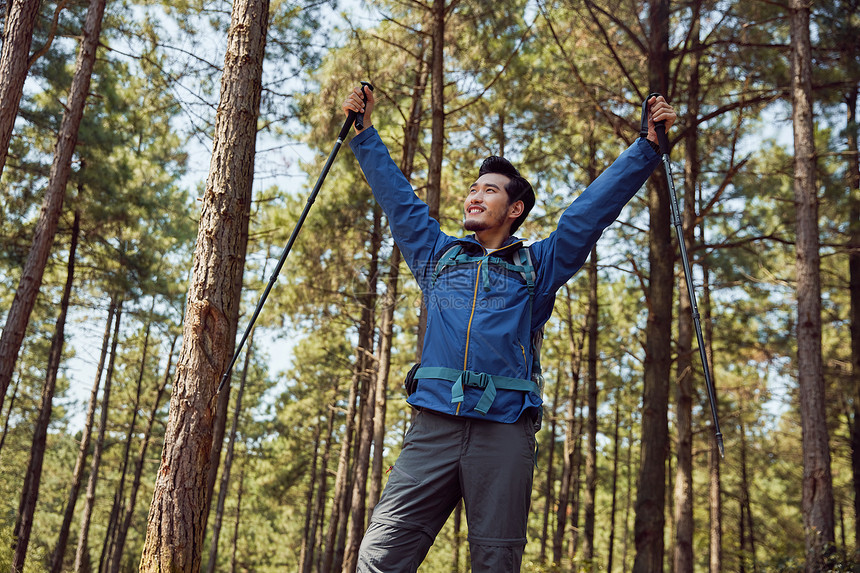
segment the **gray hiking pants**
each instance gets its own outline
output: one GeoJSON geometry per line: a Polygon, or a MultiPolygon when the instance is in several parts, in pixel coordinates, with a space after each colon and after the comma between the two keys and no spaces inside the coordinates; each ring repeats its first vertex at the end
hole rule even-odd
{"type": "Polygon", "coordinates": [[[533,474],[535,446],[534,428],[530,417],[525,415],[513,425],[421,411],[408,431],[404,446],[393,468],[380,500],[373,511],[370,524],[360,547],[357,571],[361,573],[388,573],[415,572],[425,557],[436,536],[462,497],[468,525],[472,573],[500,573],[519,572],[526,542],[526,530],[533,474]]]}

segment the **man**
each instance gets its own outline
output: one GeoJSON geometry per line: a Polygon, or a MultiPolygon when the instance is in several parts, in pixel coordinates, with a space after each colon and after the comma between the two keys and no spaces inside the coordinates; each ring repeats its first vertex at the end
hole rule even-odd
{"type": "Polygon", "coordinates": [[[364,125],[350,143],[376,198],[388,217],[392,234],[423,293],[428,313],[421,367],[407,381],[408,403],[419,410],[363,539],[358,557],[358,572],[415,572],[452,511],[462,497],[467,516],[472,572],[519,572],[524,549],[535,451],[535,428],[541,400],[533,340],[550,316],[557,290],[580,268],[600,235],[648,178],[659,160],[654,122],[664,121],[668,130],[677,115],[661,96],[649,101],[650,115],[641,137],[567,208],[551,236],[526,247],[513,234],[536,202],[532,187],[506,159],[493,157],[486,159],[464,199],[464,229],[474,233],[461,239],[445,235],[389,155],[372,124],[373,91],[356,87],[343,103],[343,111],[364,113],[364,125]]]}

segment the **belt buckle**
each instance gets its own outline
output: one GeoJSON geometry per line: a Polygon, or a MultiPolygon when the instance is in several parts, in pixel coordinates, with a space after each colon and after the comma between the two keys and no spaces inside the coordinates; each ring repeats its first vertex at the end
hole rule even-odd
{"type": "Polygon", "coordinates": [[[483,389],[487,388],[489,381],[489,375],[484,372],[467,371],[465,371],[466,376],[464,381],[465,385],[483,389]]]}

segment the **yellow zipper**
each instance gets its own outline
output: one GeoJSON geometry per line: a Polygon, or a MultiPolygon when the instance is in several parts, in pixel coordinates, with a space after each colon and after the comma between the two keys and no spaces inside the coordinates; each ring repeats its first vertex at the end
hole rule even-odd
{"type": "MultiPolygon", "coordinates": [[[[464,355],[463,371],[465,371],[467,367],[469,344],[470,346],[470,336],[472,323],[474,316],[476,307],[478,287],[480,280],[481,264],[480,261],[477,263],[478,267],[474,290],[472,307],[469,322],[467,328],[467,337],[464,355]]],[[[502,250],[523,242],[519,241],[496,250],[502,250]]],[[[463,403],[458,403],[455,415],[459,415],[460,407],[463,403]]],[[[520,344],[523,354],[524,360],[525,362],[525,351],[522,345],[520,344]]],[[[487,250],[482,247],[485,255],[487,254],[487,250]]]]}
{"type": "MultiPolygon", "coordinates": [[[[470,337],[472,322],[474,317],[476,306],[478,287],[480,280],[481,264],[479,260],[478,264],[477,273],[473,295],[473,302],[469,322],[467,328],[467,337],[464,354],[463,370],[465,371],[467,368],[468,354],[470,342],[470,337]]],[[[460,407],[462,403],[458,403],[455,415],[459,415],[460,407]]]]}

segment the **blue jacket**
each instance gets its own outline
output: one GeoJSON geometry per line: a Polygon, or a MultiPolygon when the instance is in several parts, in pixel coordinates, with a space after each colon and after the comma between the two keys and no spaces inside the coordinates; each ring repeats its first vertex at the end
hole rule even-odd
{"type": "MultiPolygon", "coordinates": [[[[493,264],[462,264],[451,267],[431,282],[437,260],[456,242],[462,243],[464,250],[479,256],[487,253],[474,236],[455,238],[442,232],[438,222],[430,217],[428,206],[416,196],[411,186],[392,159],[375,129],[371,127],[356,135],[350,143],[376,199],[386,213],[393,236],[423,293],[428,312],[427,328],[422,353],[422,366],[451,368],[529,380],[532,370],[531,333],[542,327],[551,315],[557,290],[580,268],[605,228],[612,223],[650,175],[659,161],[659,156],[644,139],[639,139],[627,150],[563,212],[556,230],[546,238],[528,245],[536,271],[535,288],[530,320],[528,290],[521,276],[493,264]]],[[[474,409],[483,393],[481,388],[466,386],[463,404],[452,403],[452,380],[424,378],[418,380],[417,389],[407,400],[414,406],[448,414],[510,423],[515,422],[526,409],[540,407],[542,400],[538,393],[499,389],[485,416],[474,409]]],[[[509,257],[522,244],[522,240],[512,236],[492,256],[509,257]]]]}

